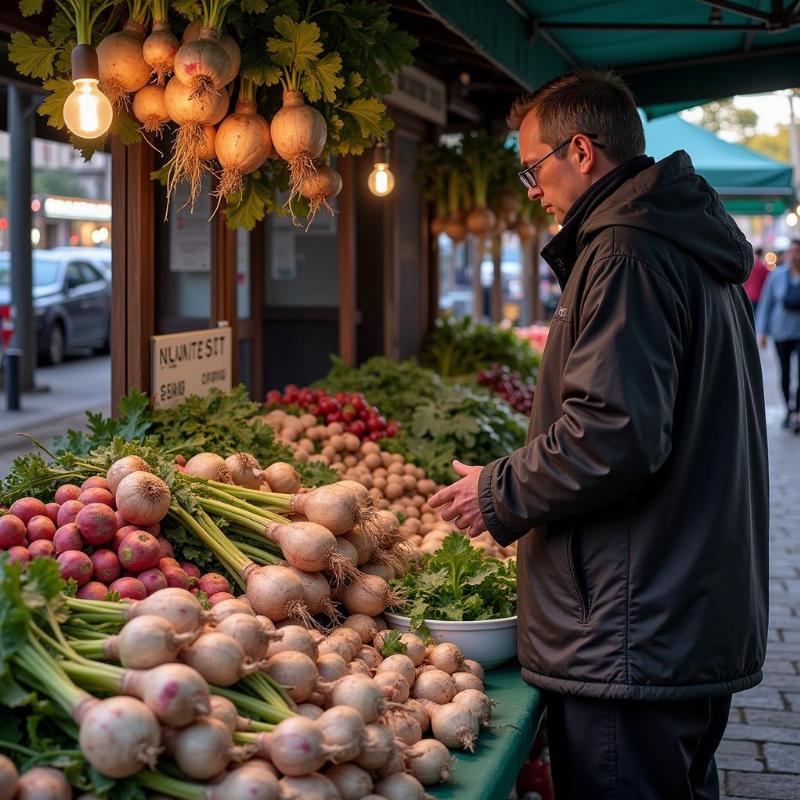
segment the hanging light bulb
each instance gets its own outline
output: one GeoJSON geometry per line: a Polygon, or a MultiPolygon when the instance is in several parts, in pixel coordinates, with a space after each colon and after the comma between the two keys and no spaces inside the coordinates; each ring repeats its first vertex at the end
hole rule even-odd
{"type": "Polygon", "coordinates": [[[110,127],[113,120],[113,109],[109,99],[98,89],[99,73],[96,51],[89,45],[81,44],[74,48],[71,55],[74,90],[66,99],[63,110],[65,124],[70,131],[81,139],[93,139],[104,135],[110,127]]]}
{"type": "Polygon", "coordinates": [[[382,197],[388,195],[393,191],[395,184],[395,179],[393,174],[389,168],[386,144],[379,144],[375,146],[374,157],[374,167],[369,176],[368,181],[368,188],[375,196],[382,197]]]}

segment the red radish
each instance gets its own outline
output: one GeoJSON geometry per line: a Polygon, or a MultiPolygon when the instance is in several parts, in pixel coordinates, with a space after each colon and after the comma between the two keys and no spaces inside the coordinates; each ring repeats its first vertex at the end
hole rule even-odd
{"type": "Polygon", "coordinates": [[[115,514],[117,521],[118,528],[121,528],[130,524],[127,520],[124,519],[119,511],[115,509],[115,514]]]}
{"type": "Polygon", "coordinates": [[[442,705],[434,704],[430,707],[432,732],[436,738],[449,748],[462,748],[471,752],[474,751],[474,745],[479,733],[479,720],[467,706],[451,703],[447,703],[442,705]]]}
{"type": "Polygon", "coordinates": [[[122,569],[119,561],[116,555],[113,551],[106,549],[94,550],[90,557],[93,564],[93,576],[96,580],[106,584],[110,584],[120,576],[122,569]]]}
{"type": "Polygon", "coordinates": [[[28,546],[28,551],[31,558],[42,557],[51,558],[55,558],[57,554],[55,548],[51,540],[46,539],[32,541],[28,546]]]}
{"type": "Polygon", "coordinates": [[[231,66],[229,56],[220,44],[220,32],[212,28],[203,27],[197,39],[181,44],[174,57],[174,76],[191,90],[189,96],[189,100],[202,100],[210,95],[217,94],[227,81],[231,66]]]}
{"type": "Polygon", "coordinates": [[[292,700],[297,703],[306,702],[314,692],[318,678],[318,672],[314,661],[305,654],[287,650],[270,657],[262,669],[279,683],[288,687],[288,692],[292,700]]]}
{"type": "Polygon", "coordinates": [[[83,509],[84,505],[82,502],[76,499],[65,501],[61,506],[57,515],[57,524],[59,527],[75,522],[78,513],[83,509]]]}
{"type": "Polygon", "coordinates": [[[68,523],[57,529],[53,538],[53,543],[58,555],[71,550],[79,551],[83,549],[84,543],[77,525],[74,523],[68,523]]]}
{"type": "Polygon", "coordinates": [[[215,594],[217,592],[230,592],[231,586],[227,579],[223,576],[217,573],[208,573],[199,578],[197,588],[209,595],[215,594]]]}
{"type": "Polygon", "coordinates": [[[158,563],[160,556],[158,541],[151,535],[142,531],[136,531],[127,535],[120,545],[117,555],[123,567],[134,572],[140,572],[152,568],[158,563]]]}
{"type": "Polygon", "coordinates": [[[257,664],[246,664],[245,654],[239,642],[232,637],[223,633],[212,632],[204,634],[180,652],[180,661],[194,667],[209,683],[226,688],[259,668],[257,664]]]}
{"type": "Polygon", "coordinates": [[[109,486],[108,482],[106,478],[98,475],[99,476],[93,476],[83,481],[80,487],[81,491],[82,492],[92,488],[100,488],[108,490],[109,486]]]}
{"type": "Polygon", "coordinates": [[[137,526],[128,524],[118,529],[110,543],[110,547],[117,553],[122,542],[129,533],[136,532],[142,530],[137,526]]]}
{"type": "Polygon", "coordinates": [[[94,600],[105,600],[108,593],[108,587],[104,584],[98,581],[89,581],[77,590],[76,595],[79,599],[94,600]]]}
{"type": "Polygon", "coordinates": [[[144,25],[133,20],[127,20],[122,30],[108,35],[99,42],[96,49],[99,66],[100,89],[117,109],[126,104],[129,93],[136,92],[150,81],[150,67],[142,56],[142,47],[144,39],[144,25]]]}
{"type": "Polygon", "coordinates": [[[14,546],[8,549],[8,564],[19,562],[26,562],[31,560],[31,555],[26,547],[20,545],[18,546],[14,546]]]}
{"type": "Polygon", "coordinates": [[[316,722],[301,716],[296,716],[280,722],[271,733],[266,736],[259,737],[260,741],[268,742],[266,755],[281,773],[288,776],[303,776],[308,775],[321,767],[330,755],[336,752],[335,748],[328,747],[324,741],[322,731],[316,722]]]}
{"type": "Polygon", "coordinates": [[[166,568],[171,567],[180,569],[180,565],[178,561],[174,558],[170,557],[160,557],[157,567],[163,572],[166,568]]]}
{"type": "Polygon", "coordinates": [[[326,775],[334,784],[342,800],[360,800],[370,794],[374,786],[374,782],[367,771],[353,764],[341,764],[331,767],[326,771],[326,775]]]}
{"type": "Polygon", "coordinates": [[[360,741],[360,755],[353,761],[357,766],[370,770],[377,770],[384,766],[392,755],[395,749],[393,734],[386,726],[372,723],[366,725],[360,741]]]}
{"type": "Polygon", "coordinates": [[[121,599],[143,600],[148,595],[142,582],[135,578],[129,577],[124,577],[116,580],[110,584],[109,591],[118,593],[121,599]]]}
{"type": "Polygon", "coordinates": [[[150,525],[163,519],[169,508],[171,497],[169,489],[163,481],[156,476],[144,471],[134,471],[121,480],[117,488],[116,495],[117,506],[124,518],[137,525],[150,525]]]}
{"type": "Polygon", "coordinates": [[[157,540],[159,545],[159,549],[161,557],[166,557],[174,559],[174,552],[171,544],[166,538],[162,537],[158,537],[157,540]]]}
{"type": "MultiPolygon", "coordinates": [[[[83,538],[89,545],[98,546],[110,542],[114,537],[117,531],[115,514],[109,506],[96,502],[85,505],[79,512],[75,520],[83,538]]],[[[93,491],[106,491],[104,490],[89,490],[93,491]]]]}
{"type": "Polygon", "coordinates": [[[41,515],[46,516],[46,509],[45,505],[42,501],[32,497],[24,497],[14,502],[9,509],[10,514],[19,518],[26,525],[34,516],[41,515]]]}
{"type": "Polygon", "coordinates": [[[229,592],[218,592],[208,597],[208,601],[213,607],[227,600],[235,599],[233,595],[229,592]]]}
{"type": "Polygon", "coordinates": [[[152,70],[151,74],[159,87],[163,85],[167,76],[173,72],[175,56],[179,47],[178,39],[172,32],[166,18],[166,4],[163,4],[164,17],[157,18],[155,10],[152,31],[143,43],[142,54],[144,59],[150,66],[152,70]]]}
{"type": "Polygon", "coordinates": [[[224,483],[232,483],[232,477],[224,459],[215,453],[204,452],[196,455],[189,459],[186,465],[186,470],[187,474],[209,479],[224,483]]]}
{"type": "Polygon", "coordinates": [[[19,776],[15,765],[6,755],[0,755],[0,800],[12,800],[16,796],[19,776]]]}
{"type": "Polygon", "coordinates": [[[62,504],[69,500],[77,500],[82,490],[81,488],[73,484],[64,484],[57,488],[54,496],[55,502],[62,504]]]}
{"type": "Polygon", "coordinates": [[[147,594],[150,595],[157,591],[168,587],[168,582],[163,572],[156,568],[153,568],[143,571],[138,574],[138,578],[145,587],[147,594]]]}
{"type": "MultiPolygon", "coordinates": [[[[247,488],[258,489],[261,484],[261,476],[262,472],[259,462],[250,453],[240,452],[226,458],[224,462],[234,483],[247,488]]],[[[219,135],[226,123],[234,117],[229,116],[221,123],[215,143],[215,149],[220,140],[219,135]]],[[[224,196],[234,190],[227,190],[219,193],[224,196]]]]}
{"type": "Polygon", "coordinates": [[[160,728],[156,717],[143,702],[131,697],[114,696],[92,705],[80,721],[79,747],[87,760],[98,772],[107,777],[120,778],[131,776],[147,765],[154,769],[157,756],[160,752],[160,728]]]}
{"type": "Polygon", "coordinates": [[[24,521],[15,515],[7,514],[0,517],[0,550],[8,550],[13,547],[21,546],[26,536],[26,526],[24,521]]]}
{"type": "Polygon", "coordinates": [[[45,503],[46,512],[47,516],[55,523],[57,522],[57,515],[60,508],[60,504],[56,502],[45,503]]]}
{"type": "Polygon", "coordinates": [[[180,562],[180,567],[184,570],[189,577],[199,580],[202,576],[201,570],[195,565],[188,561],[180,562]]]}
{"type": "Polygon", "coordinates": [[[156,522],[151,524],[145,525],[141,525],[140,528],[146,532],[149,533],[155,537],[159,537],[161,528],[160,522],[156,522]]]}
{"type": "Polygon", "coordinates": [[[269,465],[263,473],[263,477],[268,483],[272,490],[276,492],[292,494],[297,492],[301,486],[300,476],[291,464],[279,461],[269,465]]]}
{"type": "Polygon", "coordinates": [[[34,767],[23,774],[16,783],[16,794],[8,795],[19,800],[72,800],[72,790],[65,776],[60,770],[50,767],[34,767]]]}
{"type": "Polygon", "coordinates": [[[254,754],[253,746],[234,747],[231,734],[225,724],[219,720],[210,718],[203,718],[180,730],[172,733],[171,752],[176,762],[186,775],[197,780],[206,780],[220,774],[232,760],[245,760],[254,754]]]}
{"type": "Polygon", "coordinates": [[[328,165],[316,165],[316,173],[308,177],[301,183],[299,192],[310,201],[310,209],[308,219],[309,226],[319,210],[324,207],[332,216],[334,212],[328,201],[340,193],[342,186],[342,178],[337,171],[328,165]]]}
{"type": "Polygon", "coordinates": [[[86,505],[91,504],[103,504],[111,509],[114,503],[114,497],[108,490],[98,487],[92,487],[82,492],[78,500],[86,505]]]}
{"type": "Polygon", "coordinates": [[[167,566],[161,570],[165,577],[169,588],[174,588],[188,590],[191,584],[190,578],[184,570],[178,567],[167,566]]]}
{"type": "Polygon", "coordinates": [[[89,556],[82,552],[78,551],[67,551],[60,554],[57,559],[59,566],[60,576],[65,580],[74,579],[80,587],[91,579],[93,570],[93,565],[89,556]]]}
{"type": "Polygon", "coordinates": [[[152,472],[151,468],[144,459],[134,455],[129,455],[115,461],[107,471],[105,479],[105,486],[112,494],[116,494],[117,489],[121,481],[130,474],[137,471],[152,472]]]}

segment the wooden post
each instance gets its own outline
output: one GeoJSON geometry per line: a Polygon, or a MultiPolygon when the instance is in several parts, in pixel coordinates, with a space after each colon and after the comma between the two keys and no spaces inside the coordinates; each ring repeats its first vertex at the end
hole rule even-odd
{"type": "Polygon", "coordinates": [[[539,290],[539,261],[541,234],[541,230],[540,223],[534,222],[535,232],[533,237],[527,245],[528,251],[528,255],[526,261],[526,268],[532,275],[532,291],[530,299],[532,312],[532,316],[531,323],[537,323],[543,321],[545,316],[542,302],[539,290]]]}
{"type": "Polygon", "coordinates": [[[238,320],[237,297],[237,231],[227,227],[224,214],[218,212],[212,221],[211,242],[211,294],[210,325],[214,326],[223,321],[227,322],[232,329],[232,385],[238,384],[238,320]]]}
{"type": "MultiPolygon", "coordinates": [[[[477,323],[483,319],[484,302],[483,287],[481,281],[481,265],[483,257],[484,241],[482,238],[474,238],[472,282],[473,294],[473,318],[477,323]]],[[[454,253],[456,246],[454,244],[454,253]]]]}
{"type": "Polygon", "coordinates": [[[492,238],[493,277],[491,297],[491,318],[492,322],[498,323],[502,320],[503,314],[503,304],[502,273],[501,269],[502,255],[502,235],[497,235],[492,238]]]}
{"type": "Polygon", "coordinates": [[[356,366],[356,261],[355,212],[356,172],[353,156],[342,157],[338,162],[337,167],[342,177],[342,190],[338,198],[339,264],[339,309],[338,332],[339,356],[348,366],[356,366]]]}
{"type": "Polygon", "coordinates": [[[111,144],[112,164],[112,245],[111,394],[112,412],[117,413],[119,399],[135,387],[149,394],[151,390],[151,361],[150,338],[154,333],[155,297],[155,244],[154,240],[155,186],[149,176],[153,168],[153,149],[145,143],[125,146],[113,135],[111,144]]]}

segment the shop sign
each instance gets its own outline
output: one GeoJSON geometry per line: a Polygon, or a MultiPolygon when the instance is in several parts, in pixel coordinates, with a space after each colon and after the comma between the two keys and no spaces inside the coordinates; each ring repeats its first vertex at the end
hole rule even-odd
{"type": "Polygon", "coordinates": [[[429,75],[416,67],[405,67],[394,76],[394,88],[392,92],[386,99],[387,104],[410,112],[438,125],[445,125],[447,110],[447,96],[445,83],[429,75]]]}
{"type": "Polygon", "coordinates": [[[206,396],[213,387],[228,392],[232,387],[232,330],[229,326],[181,333],[151,337],[152,375],[152,403],[154,408],[165,408],[177,405],[191,395],[206,396]]]}
{"type": "Polygon", "coordinates": [[[106,222],[111,221],[111,204],[107,202],[52,196],[44,197],[42,211],[45,218],[106,222]]]}

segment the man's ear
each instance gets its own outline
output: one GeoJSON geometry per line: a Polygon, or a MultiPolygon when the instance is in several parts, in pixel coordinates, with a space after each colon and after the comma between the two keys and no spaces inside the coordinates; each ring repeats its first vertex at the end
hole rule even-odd
{"type": "Polygon", "coordinates": [[[585,174],[589,173],[596,162],[596,155],[590,139],[582,135],[577,135],[574,140],[576,151],[578,158],[578,163],[581,173],[585,174]]]}

